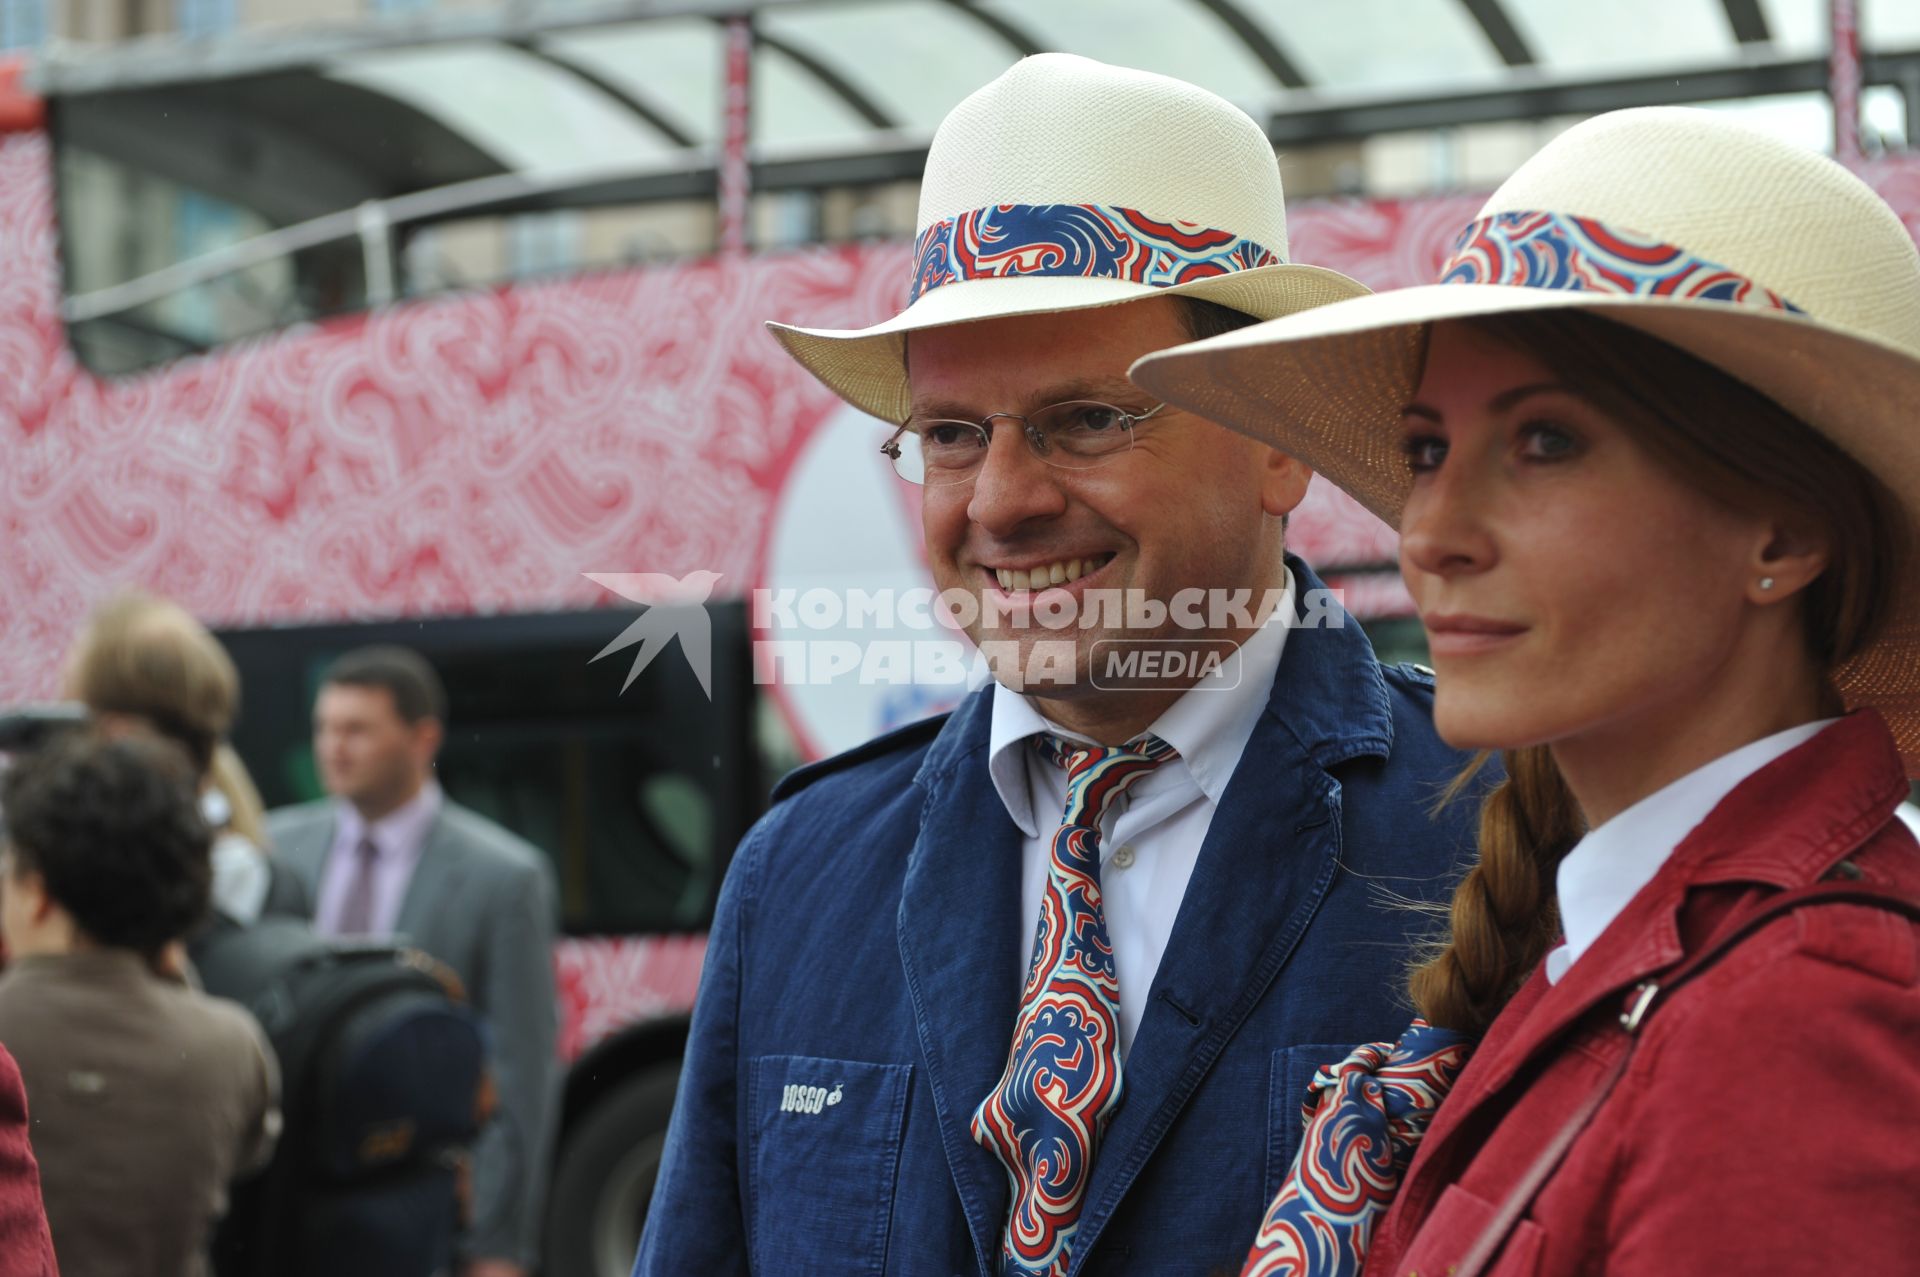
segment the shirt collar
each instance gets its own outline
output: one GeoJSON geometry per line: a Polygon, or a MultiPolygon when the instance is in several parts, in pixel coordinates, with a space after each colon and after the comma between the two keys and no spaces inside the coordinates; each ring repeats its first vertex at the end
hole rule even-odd
{"type": "Polygon", "coordinates": [[[377,857],[384,859],[392,855],[413,856],[423,847],[427,833],[443,802],[443,792],[435,779],[429,777],[415,796],[369,826],[352,804],[343,800],[337,804],[339,811],[340,845],[351,847],[357,845],[363,837],[372,837],[377,857]]]}
{"type": "MultiPolygon", "coordinates": [[[[1175,701],[1147,730],[1174,747],[1192,780],[1212,803],[1218,804],[1267,704],[1286,643],[1294,608],[1289,600],[1243,642],[1228,662],[1239,664],[1239,680],[1228,689],[1192,688],[1175,701]]],[[[1037,699],[994,684],[989,739],[989,776],[1013,823],[1029,838],[1040,836],[1040,826],[1029,781],[1026,741],[1048,731],[1070,739],[1087,740],[1050,722],[1041,711],[1037,699]]],[[[1288,571],[1285,587],[1291,594],[1294,579],[1288,571]]]]}
{"type": "Polygon", "coordinates": [[[55,953],[15,954],[9,961],[5,975],[12,979],[76,979],[90,986],[110,982],[118,984],[145,984],[157,980],[150,961],[143,955],[123,947],[110,946],[55,953]]]}
{"type": "Polygon", "coordinates": [[[1559,864],[1555,883],[1566,944],[1549,955],[1546,975],[1555,983],[1592,944],[1640,890],[1650,883],[1681,842],[1746,778],[1812,738],[1837,720],[1826,719],[1794,727],[1751,743],[1718,758],[1643,799],[1585,835],[1559,864]]]}

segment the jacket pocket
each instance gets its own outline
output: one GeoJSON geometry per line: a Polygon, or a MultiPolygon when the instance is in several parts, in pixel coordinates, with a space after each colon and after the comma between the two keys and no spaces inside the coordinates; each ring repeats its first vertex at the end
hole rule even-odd
{"type": "Polygon", "coordinates": [[[1342,1061],[1353,1049],[1353,1043],[1328,1045],[1306,1044],[1287,1047],[1274,1052],[1270,1068],[1268,1142],[1262,1214],[1272,1202],[1293,1165],[1304,1131],[1302,1106],[1315,1073],[1321,1068],[1342,1061]]]}
{"type": "Polygon", "coordinates": [[[880,1277],[884,1269],[904,1118],[912,1067],[799,1056],[762,1056],[751,1061],[749,1083],[749,1237],[755,1273],[880,1277]]]}
{"type": "MultiPolygon", "coordinates": [[[[1496,1211],[1494,1205],[1454,1183],[1444,1190],[1437,1205],[1421,1225],[1398,1265],[1397,1272],[1442,1274],[1450,1271],[1472,1249],[1496,1211]]],[[[1485,1270],[1489,1277],[1530,1277],[1537,1272],[1544,1233],[1538,1224],[1525,1218],[1519,1220],[1492,1264],[1485,1270]]]]}

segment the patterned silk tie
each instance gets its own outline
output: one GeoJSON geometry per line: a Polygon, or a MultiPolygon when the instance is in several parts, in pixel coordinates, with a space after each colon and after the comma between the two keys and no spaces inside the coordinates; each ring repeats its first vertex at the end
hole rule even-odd
{"type": "Polygon", "coordinates": [[[974,1113],[973,1138],[996,1155],[1007,1169],[1013,1196],[999,1264],[1001,1277],[1058,1277],[1065,1273],[1097,1145],[1121,1099],[1117,978],[1101,900],[1099,872],[1101,820],[1113,802],[1141,777],[1177,754],[1168,743],[1147,735],[1123,748],[1087,746],[1044,734],[1035,740],[1041,755],[1068,771],[1068,791],[1063,824],[1054,836],[1032,956],[1004,1075],[974,1113]]]}
{"type": "Polygon", "coordinates": [[[1402,1177],[1437,1108],[1466,1062],[1474,1043],[1464,1035],[1417,1019],[1398,1041],[1360,1045],[1342,1061],[1319,1068],[1303,1104],[1305,1130],[1295,1162],[1264,1217],[1240,1277],[1359,1277],[1367,1258],[1374,1228],[1396,1197],[1402,1177]]]}

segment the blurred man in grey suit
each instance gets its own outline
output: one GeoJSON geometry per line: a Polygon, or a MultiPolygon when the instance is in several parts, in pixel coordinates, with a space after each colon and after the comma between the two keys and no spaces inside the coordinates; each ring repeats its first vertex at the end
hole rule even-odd
{"type": "Polygon", "coordinates": [[[375,647],[350,652],[329,669],[314,709],[315,756],[329,799],[271,812],[267,829],[279,855],[305,879],[320,932],[335,935],[399,935],[456,971],[493,1032],[491,1061],[500,1107],[475,1152],[473,1217],[463,1277],[523,1277],[535,1264],[556,1104],[556,1001],[552,967],[556,898],[549,861],[537,849],[481,816],[446,799],[432,775],[445,717],[444,691],[430,664],[407,648],[375,647]]]}

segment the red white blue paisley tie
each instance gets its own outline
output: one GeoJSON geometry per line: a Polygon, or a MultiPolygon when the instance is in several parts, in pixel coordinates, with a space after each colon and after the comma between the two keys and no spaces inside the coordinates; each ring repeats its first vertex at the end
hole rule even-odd
{"type": "Polygon", "coordinates": [[[1399,1040],[1360,1045],[1343,1060],[1319,1069],[1304,1101],[1305,1130],[1295,1163],[1264,1217],[1240,1277],[1359,1277],[1365,1265],[1374,1227],[1393,1202],[1403,1176],[1435,1112],[1469,1057],[1474,1043],[1464,1035],[1417,1019],[1399,1040]]]}
{"type": "Polygon", "coordinates": [[[1171,746],[1149,734],[1121,748],[1084,745],[1047,734],[1034,738],[1040,754],[1068,771],[1068,795],[1062,825],[1054,836],[1033,951],[1004,1076],[973,1114],[973,1138],[996,1155],[1008,1171],[1013,1198],[1001,1252],[1000,1277],[1060,1277],[1065,1274],[1097,1146],[1122,1097],[1117,978],[1102,904],[1099,874],[1101,821],[1113,802],[1140,778],[1177,754],[1171,746]]]}

